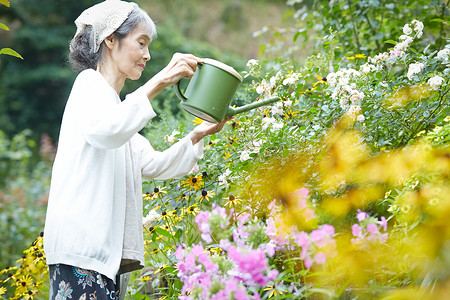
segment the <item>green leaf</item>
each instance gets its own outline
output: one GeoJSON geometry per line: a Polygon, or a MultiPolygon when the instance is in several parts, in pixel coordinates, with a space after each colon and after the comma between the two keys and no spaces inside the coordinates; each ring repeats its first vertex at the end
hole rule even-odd
{"type": "Polygon", "coordinates": [[[431,22],[437,22],[441,23],[445,21],[444,20],[439,18],[434,18],[436,19],[432,19],[431,22]]]}
{"type": "Polygon", "coordinates": [[[1,23],[0,24],[0,28],[5,30],[8,31],[10,30],[5,24],[1,23]]]}
{"type": "Polygon", "coordinates": [[[169,238],[173,238],[173,236],[167,231],[159,227],[155,229],[155,233],[156,232],[159,234],[169,238]]]}
{"type": "Polygon", "coordinates": [[[386,40],[385,43],[387,44],[391,44],[395,45],[398,43],[396,41],[392,40],[386,40]]]}
{"type": "Polygon", "coordinates": [[[2,48],[0,51],[0,55],[3,54],[17,57],[21,59],[23,59],[23,58],[20,54],[13,50],[9,48],[2,48]]]}

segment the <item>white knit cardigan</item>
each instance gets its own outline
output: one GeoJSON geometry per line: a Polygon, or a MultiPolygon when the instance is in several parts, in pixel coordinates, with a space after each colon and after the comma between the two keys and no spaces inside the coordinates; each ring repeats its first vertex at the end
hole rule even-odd
{"type": "Polygon", "coordinates": [[[128,95],[122,102],[114,90],[98,71],[86,70],[79,74],[74,84],[66,106],[61,127],[57,153],[53,167],[44,234],[44,248],[48,264],[66,264],[96,271],[114,280],[117,273],[127,272],[144,266],[144,256],[142,214],[142,177],[161,179],[176,178],[187,174],[203,155],[203,141],[193,146],[190,137],[185,137],[165,151],[161,152],[154,151],[149,142],[138,133],[155,114],[146,95],[139,89],[128,95]]]}

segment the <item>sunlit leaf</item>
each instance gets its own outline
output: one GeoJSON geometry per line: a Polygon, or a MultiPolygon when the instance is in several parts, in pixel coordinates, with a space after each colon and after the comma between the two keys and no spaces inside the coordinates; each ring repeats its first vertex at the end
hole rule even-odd
{"type": "Polygon", "coordinates": [[[5,24],[1,23],[0,24],[0,28],[5,30],[8,31],[9,31],[9,29],[5,24]]]}
{"type": "Polygon", "coordinates": [[[0,4],[2,4],[8,7],[10,7],[10,5],[9,0],[0,0],[0,4]]]}
{"type": "Polygon", "coordinates": [[[0,55],[3,54],[17,57],[18,58],[23,59],[23,58],[20,54],[13,50],[9,48],[2,48],[0,51],[0,55]]]}

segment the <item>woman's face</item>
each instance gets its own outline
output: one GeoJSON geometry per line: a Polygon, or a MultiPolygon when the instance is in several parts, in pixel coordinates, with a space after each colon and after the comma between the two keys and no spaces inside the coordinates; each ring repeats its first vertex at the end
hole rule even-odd
{"type": "Polygon", "coordinates": [[[151,59],[148,48],[151,42],[150,33],[147,27],[144,23],[139,23],[135,28],[118,43],[111,53],[111,57],[113,62],[116,66],[118,72],[118,76],[123,76],[130,79],[135,80],[140,78],[147,62],[151,59]]]}

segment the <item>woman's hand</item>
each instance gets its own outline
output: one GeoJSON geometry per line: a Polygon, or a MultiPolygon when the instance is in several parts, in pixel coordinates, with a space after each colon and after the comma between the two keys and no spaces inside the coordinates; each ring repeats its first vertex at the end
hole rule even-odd
{"type": "Polygon", "coordinates": [[[191,54],[175,53],[167,66],[152,78],[143,86],[147,91],[147,97],[151,100],[157,95],[164,89],[169,86],[177,83],[180,79],[185,78],[189,78],[193,77],[197,67],[197,64],[203,62],[201,59],[191,54]]]}
{"type": "Polygon", "coordinates": [[[160,72],[161,76],[164,78],[165,82],[168,86],[175,84],[182,78],[189,78],[193,77],[197,67],[197,64],[203,61],[199,58],[195,57],[194,55],[190,54],[175,53],[172,58],[168,65],[160,72]]]}
{"type": "Polygon", "coordinates": [[[234,117],[230,117],[225,119],[220,123],[219,124],[215,124],[205,121],[200,124],[200,125],[196,126],[192,132],[189,135],[192,141],[193,145],[197,144],[200,140],[207,136],[218,132],[222,130],[223,127],[227,121],[233,118],[234,117]]]}

